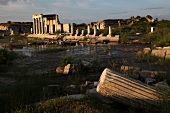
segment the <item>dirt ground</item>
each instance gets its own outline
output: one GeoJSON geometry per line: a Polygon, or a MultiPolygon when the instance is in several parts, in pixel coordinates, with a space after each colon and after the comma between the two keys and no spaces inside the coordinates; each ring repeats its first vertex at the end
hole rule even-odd
{"type": "Polygon", "coordinates": [[[69,55],[74,56],[75,60],[81,59],[82,60],[89,62],[93,60],[93,59],[97,59],[99,63],[100,67],[105,68],[113,68],[112,65],[113,62],[118,64],[119,66],[124,65],[132,66],[135,67],[139,67],[143,70],[158,71],[168,71],[166,72],[170,73],[170,66],[164,65],[160,65],[153,62],[140,62],[137,60],[136,59],[136,53],[146,47],[150,47],[150,45],[143,45],[139,44],[129,45],[124,45],[121,44],[117,45],[99,45],[95,46],[95,45],[84,46],[80,46],[73,49],[71,48],[67,48],[69,49],[65,51],[46,53],[40,53],[42,54],[33,53],[31,57],[25,57],[22,62],[24,62],[25,68],[30,67],[34,69],[37,74],[47,74],[56,76],[55,75],[55,69],[61,64],[61,60],[64,56],[68,56],[69,55]]]}

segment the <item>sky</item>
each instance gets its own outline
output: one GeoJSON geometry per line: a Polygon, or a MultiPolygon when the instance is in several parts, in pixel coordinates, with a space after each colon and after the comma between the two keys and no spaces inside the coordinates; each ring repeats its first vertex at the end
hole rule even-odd
{"type": "Polygon", "coordinates": [[[7,22],[7,21],[24,22],[31,22],[32,20],[32,15],[35,14],[57,14],[61,23],[88,23],[98,21],[100,21],[104,19],[126,19],[131,17],[132,16],[143,16],[150,15],[155,18],[157,18],[160,20],[164,19],[166,20],[170,20],[170,0],[0,0],[0,23],[7,22]]]}

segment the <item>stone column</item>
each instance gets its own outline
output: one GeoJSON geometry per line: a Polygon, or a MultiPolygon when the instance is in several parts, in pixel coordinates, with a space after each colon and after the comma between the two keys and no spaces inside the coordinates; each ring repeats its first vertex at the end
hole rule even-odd
{"type": "Polygon", "coordinates": [[[87,31],[88,29],[87,33],[90,34],[90,25],[88,25],[88,28],[87,31]]]}
{"type": "Polygon", "coordinates": [[[47,34],[47,22],[45,21],[47,21],[45,17],[44,22],[44,33],[47,34]]]}
{"type": "Polygon", "coordinates": [[[33,20],[33,25],[32,30],[33,34],[35,34],[35,30],[34,32],[35,28],[35,26],[34,17],[33,19],[32,22],[33,20]]]}
{"type": "Polygon", "coordinates": [[[37,34],[41,34],[41,27],[40,18],[38,18],[38,27],[39,33],[37,34]]]}
{"type": "Polygon", "coordinates": [[[84,30],[81,31],[81,36],[85,35],[84,34],[84,30]]]}
{"type": "Polygon", "coordinates": [[[41,34],[44,34],[44,30],[43,23],[43,17],[41,17],[41,34]]]}
{"type": "Polygon", "coordinates": [[[37,18],[35,18],[35,32],[36,30],[35,34],[38,34],[38,31],[37,33],[38,29],[38,25],[37,18]]]}
{"type": "Polygon", "coordinates": [[[120,28],[121,24],[120,19],[118,22],[118,25],[120,28]]]}
{"type": "Polygon", "coordinates": [[[73,29],[73,24],[71,24],[71,35],[72,37],[74,32],[73,29]]]}
{"type": "Polygon", "coordinates": [[[109,28],[109,35],[112,35],[112,30],[110,25],[109,28]]]}
{"type": "Polygon", "coordinates": [[[76,37],[79,33],[79,29],[77,29],[76,32],[76,37]]]}
{"type": "Polygon", "coordinates": [[[50,23],[50,29],[51,27],[50,33],[53,33],[53,20],[51,20],[50,23]]]}
{"type": "Polygon", "coordinates": [[[92,35],[96,36],[97,30],[95,25],[94,27],[94,34],[92,35]]]}
{"type": "Polygon", "coordinates": [[[100,28],[98,24],[97,27],[98,31],[100,28]]]}
{"type": "Polygon", "coordinates": [[[151,27],[151,33],[153,33],[154,29],[154,27],[151,27]]]}

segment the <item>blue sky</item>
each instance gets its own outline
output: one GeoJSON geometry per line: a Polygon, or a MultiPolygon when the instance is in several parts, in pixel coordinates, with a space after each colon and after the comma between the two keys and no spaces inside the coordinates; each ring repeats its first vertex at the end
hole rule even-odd
{"type": "Polygon", "coordinates": [[[105,19],[115,19],[119,18],[126,19],[131,17],[132,16],[143,16],[150,15],[160,20],[162,19],[166,19],[170,20],[170,0],[0,0],[0,24],[1,22],[14,21],[32,21],[32,15],[41,13],[44,14],[55,14],[59,15],[60,22],[63,23],[89,23],[95,21],[99,21],[105,19]]]}

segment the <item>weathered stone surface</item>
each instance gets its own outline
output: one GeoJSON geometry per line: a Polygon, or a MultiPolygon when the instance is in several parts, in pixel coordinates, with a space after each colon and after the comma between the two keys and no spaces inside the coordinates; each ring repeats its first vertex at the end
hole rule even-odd
{"type": "Polygon", "coordinates": [[[143,51],[144,54],[147,54],[151,52],[151,49],[149,48],[144,48],[143,51]]]}
{"type": "Polygon", "coordinates": [[[59,74],[63,74],[64,70],[64,68],[62,67],[57,67],[56,69],[56,73],[59,74]]]}
{"type": "Polygon", "coordinates": [[[170,55],[166,55],[165,58],[166,59],[170,59],[170,55]]]}
{"type": "Polygon", "coordinates": [[[114,103],[114,101],[108,98],[103,96],[96,91],[96,88],[94,88],[87,91],[88,96],[89,95],[94,96],[99,99],[103,102],[109,104],[114,103]]]}
{"type": "Polygon", "coordinates": [[[141,51],[138,51],[136,55],[139,56],[143,54],[143,51],[139,50],[141,51]]]}
{"type": "Polygon", "coordinates": [[[170,55],[170,49],[167,49],[166,51],[166,55],[170,55]]]}
{"type": "Polygon", "coordinates": [[[161,50],[156,49],[152,50],[151,54],[158,57],[165,58],[165,56],[166,50],[161,50]]]}
{"type": "Polygon", "coordinates": [[[133,67],[129,66],[122,65],[121,67],[121,71],[129,71],[135,69],[133,67]]]}
{"type": "Polygon", "coordinates": [[[156,49],[160,50],[164,49],[161,47],[156,47],[156,49]]]}
{"type": "Polygon", "coordinates": [[[151,85],[155,83],[156,83],[156,79],[148,78],[146,78],[146,84],[151,85]]]}
{"type": "Polygon", "coordinates": [[[67,88],[71,88],[75,89],[77,87],[74,85],[70,85],[68,86],[67,87],[67,88]]]}
{"type": "Polygon", "coordinates": [[[63,74],[69,74],[71,66],[71,64],[67,64],[64,68],[64,70],[63,74]]]}
{"type": "Polygon", "coordinates": [[[165,79],[165,78],[167,74],[167,72],[165,71],[152,71],[146,70],[142,70],[141,72],[140,70],[140,74],[143,78],[147,79],[145,78],[153,78],[158,79],[156,78],[161,79],[165,79]]]}
{"type": "Polygon", "coordinates": [[[167,48],[166,53],[165,59],[170,59],[170,49],[168,49],[167,48]]]}
{"type": "Polygon", "coordinates": [[[163,47],[164,50],[170,50],[170,47],[163,47]]]}
{"type": "Polygon", "coordinates": [[[135,67],[132,73],[133,74],[129,76],[134,79],[138,79],[140,70],[142,70],[138,67],[135,67]]]}
{"type": "Polygon", "coordinates": [[[97,86],[99,83],[99,81],[94,81],[94,85],[93,83],[94,87],[98,87],[97,86]]]}
{"type": "Polygon", "coordinates": [[[85,61],[83,60],[82,62],[83,66],[87,67],[91,65],[90,62],[85,61]]]}
{"type": "Polygon", "coordinates": [[[163,47],[165,48],[160,47],[156,47],[156,49],[153,49],[151,53],[152,55],[163,58],[168,59],[170,58],[170,47],[163,47]]]}
{"type": "MultiPolygon", "coordinates": [[[[111,69],[106,68],[103,72],[100,78],[100,82],[98,86],[97,87],[97,92],[116,101],[118,101],[122,103],[134,106],[141,106],[141,102],[143,106],[143,104],[147,104],[156,105],[156,101],[157,103],[160,99],[158,96],[157,91],[151,87],[149,87],[145,84],[142,83],[127,76],[125,76],[117,72],[113,71],[109,70],[111,69]]],[[[161,93],[162,92],[158,93],[161,94],[161,93]]]]}
{"type": "Polygon", "coordinates": [[[156,87],[161,90],[170,90],[170,88],[166,82],[164,81],[160,82],[159,82],[155,84],[156,87]]]}
{"type": "Polygon", "coordinates": [[[90,85],[94,83],[90,81],[86,81],[85,84],[85,85],[89,86],[87,85],[90,85]]]}

